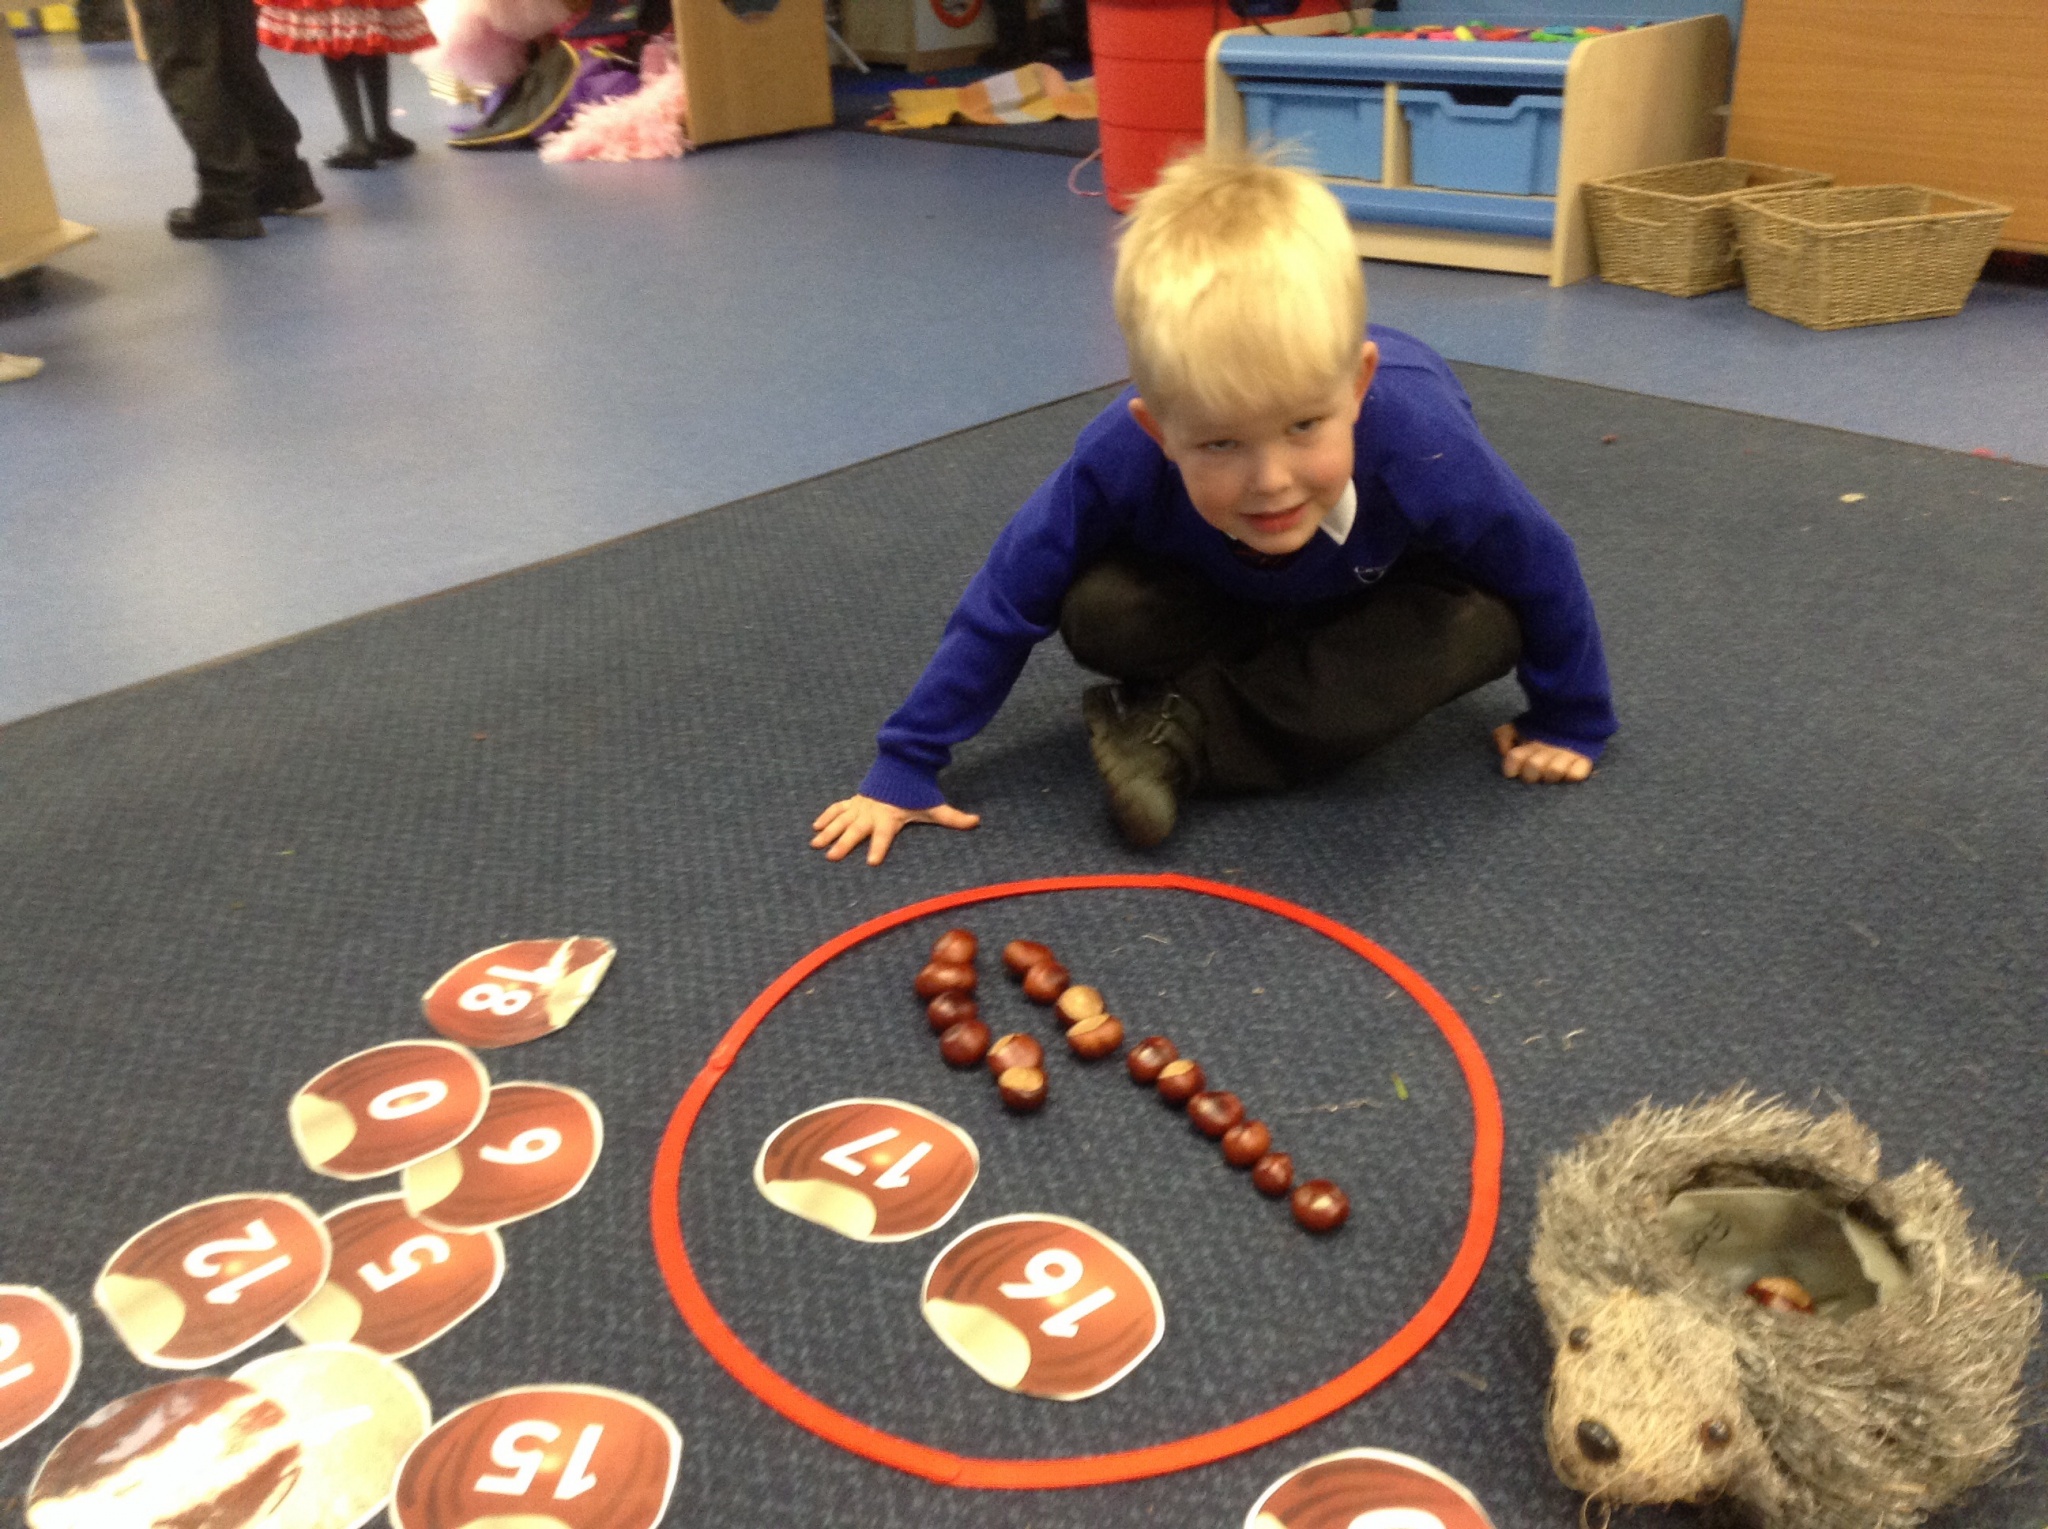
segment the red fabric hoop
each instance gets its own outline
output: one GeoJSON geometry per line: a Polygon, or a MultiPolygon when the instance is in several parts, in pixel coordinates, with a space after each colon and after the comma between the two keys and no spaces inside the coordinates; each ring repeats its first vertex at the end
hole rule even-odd
{"type": "Polygon", "coordinates": [[[704,1347],[748,1391],[792,1422],[858,1456],[947,1486],[1008,1490],[1072,1488],[1134,1480],[1205,1465],[1272,1442],[1350,1404],[1404,1365],[1441,1331],[1474,1285],[1488,1255],[1498,1217],[1503,1128],[1498,1091],[1482,1050],[1458,1014],[1419,974],[1374,942],[1327,917],[1285,900],[1222,883],[1174,874],[1048,877],[968,889],[914,903],[869,920],[819,946],[783,973],[746,1008],[718,1044],[674,1111],[657,1154],[650,1192],[651,1227],[657,1258],[679,1313],[704,1347]],[[1445,1277],[1406,1324],[1353,1367],[1284,1404],[1217,1430],[1122,1452],[1040,1460],[961,1456],[874,1428],[833,1409],[792,1384],[755,1355],[727,1326],[694,1275],[682,1234],[679,1194],[685,1147],[704,1106],[750,1036],[787,995],[832,960],[881,933],[938,913],[989,901],[1063,891],[1112,889],[1172,890],[1216,897],[1274,914],[1322,934],[1373,964],[1423,1006],[1451,1047],[1472,1098],[1474,1128],[1470,1205],[1463,1237],[1445,1277]]]}

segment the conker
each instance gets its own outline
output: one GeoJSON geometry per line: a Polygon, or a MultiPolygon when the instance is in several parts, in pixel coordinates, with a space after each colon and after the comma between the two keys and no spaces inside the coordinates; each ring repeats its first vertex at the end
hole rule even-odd
{"type": "Polygon", "coordinates": [[[1287,1153],[1269,1152],[1254,1163],[1251,1177],[1255,1188],[1268,1197],[1277,1198],[1287,1193],[1293,1184],[1294,1169],[1291,1157],[1287,1153]]]}
{"type": "Polygon", "coordinates": [[[1155,1035],[1144,1039],[1135,1045],[1127,1057],[1127,1069],[1133,1081],[1146,1086],[1156,1082],[1162,1069],[1178,1057],[1177,1047],[1167,1037],[1155,1035]]]}
{"type": "Polygon", "coordinates": [[[1075,1054],[1086,1060],[1095,1060],[1109,1055],[1121,1045],[1124,1037],[1123,1027],[1118,1019],[1108,1014],[1100,1014],[1077,1021],[1066,1033],[1067,1042],[1075,1054]]]}
{"type": "Polygon", "coordinates": [[[958,928],[947,931],[932,946],[931,959],[933,963],[942,964],[973,965],[978,952],[978,940],[972,932],[958,928]]]}
{"type": "Polygon", "coordinates": [[[941,1056],[949,1064],[956,1067],[969,1067],[980,1061],[989,1048],[990,1034],[987,1025],[977,1019],[966,1019],[953,1024],[939,1038],[941,1056]]]}
{"type": "Polygon", "coordinates": [[[1234,1167],[1250,1167],[1269,1153],[1272,1139],[1270,1130],[1263,1122],[1256,1120],[1244,1120],[1226,1129],[1221,1140],[1222,1152],[1227,1162],[1234,1167]]]}
{"type": "Polygon", "coordinates": [[[1158,1073],[1155,1085],[1161,1097],[1171,1104],[1183,1106],[1206,1087],[1206,1077],[1200,1065],[1188,1059],[1176,1059],[1165,1064],[1158,1073]]]}
{"type": "Polygon", "coordinates": [[[999,1038],[987,1049],[986,1060],[991,1072],[999,1075],[1013,1068],[1030,1069],[1041,1069],[1044,1061],[1043,1048],[1037,1039],[1025,1033],[1010,1033],[999,1038]]]}
{"type": "Polygon", "coordinates": [[[1062,1024],[1069,1025],[1105,1012],[1105,1004],[1099,991],[1093,987],[1084,985],[1071,985],[1060,994],[1055,1005],[1056,1015],[1062,1024]]]}
{"type": "Polygon", "coordinates": [[[1806,1315],[1814,1314],[1816,1307],[1812,1296],[1798,1280],[1787,1276],[1764,1276],[1747,1287],[1746,1294],[1760,1305],[1768,1309],[1785,1311],[1806,1315]]]}
{"type": "Polygon", "coordinates": [[[1033,966],[1023,978],[1023,990],[1026,997],[1039,1004],[1051,1004],[1065,992],[1070,983],[1070,974],[1067,968],[1054,960],[1049,958],[1033,966]]]}
{"type": "Polygon", "coordinates": [[[1188,1103],[1187,1108],[1190,1119],[1198,1131],[1210,1138],[1219,1138],[1244,1118],[1244,1108],[1238,1096],[1226,1091],[1199,1092],[1188,1103]]]}
{"type": "Polygon", "coordinates": [[[933,1030],[940,1033],[959,1021],[978,1019],[978,1004],[975,998],[967,993],[949,990],[939,993],[927,1006],[928,1020],[933,1030]]]}
{"type": "Polygon", "coordinates": [[[1043,1106],[1047,1096],[1047,1084],[1044,1072],[1036,1067],[1019,1066],[1008,1069],[998,1075],[997,1084],[1000,1100],[1007,1108],[1019,1112],[1032,1112],[1043,1106]]]}
{"type": "Polygon", "coordinates": [[[933,962],[921,969],[914,982],[914,989],[918,997],[929,1001],[943,991],[971,992],[977,987],[977,977],[974,968],[968,965],[933,962]]]}
{"type": "Polygon", "coordinates": [[[1003,959],[1005,966],[1013,978],[1021,980],[1030,969],[1041,962],[1053,959],[1053,953],[1049,947],[1039,942],[1019,939],[1011,941],[1003,949],[1003,959]]]}
{"type": "Polygon", "coordinates": [[[1291,1205],[1294,1218],[1306,1230],[1319,1234],[1334,1231],[1344,1223],[1349,1213],[1349,1199],[1334,1182],[1323,1179],[1315,1179],[1302,1184],[1293,1191],[1291,1205]]]}

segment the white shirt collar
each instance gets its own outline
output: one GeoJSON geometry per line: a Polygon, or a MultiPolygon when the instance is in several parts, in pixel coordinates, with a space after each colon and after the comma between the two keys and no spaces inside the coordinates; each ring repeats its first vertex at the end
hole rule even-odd
{"type": "Polygon", "coordinates": [[[1358,501],[1355,482],[1347,481],[1342,496],[1320,523],[1319,530],[1341,546],[1346,542],[1354,524],[1358,501]]]}

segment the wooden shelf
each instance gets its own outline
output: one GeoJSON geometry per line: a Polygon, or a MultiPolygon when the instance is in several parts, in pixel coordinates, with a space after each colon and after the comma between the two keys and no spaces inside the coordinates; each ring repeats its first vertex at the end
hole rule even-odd
{"type": "MultiPolygon", "coordinates": [[[[1593,252],[1581,202],[1584,182],[1632,170],[1718,154],[1733,46],[1726,17],[1718,13],[1591,38],[1566,51],[1565,45],[1358,42],[1359,62],[1344,72],[1386,83],[1383,174],[1378,184],[1333,179],[1330,184],[1353,218],[1355,240],[1362,256],[1547,275],[1554,286],[1575,282],[1594,273],[1593,252]],[[1561,74],[1564,101],[1556,197],[1513,197],[1412,185],[1407,120],[1398,103],[1400,85],[1529,83],[1554,89],[1561,74]]],[[[1208,49],[1207,140],[1219,148],[1244,144],[1244,101],[1219,56],[1229,38],[1330,36],[1348,30],[1347,16],[1294,19],[1217,35],[1208,49]]],[[[1287,68],[1282,57],[1260,69],[1287,68]]]]}
{"type": "Polygon", "coordinates": [[[41,264],[67,248],[93,236],[94,229],[59,216],[27,94],[12,33],[0,26],[0,280],[41,264]]]}

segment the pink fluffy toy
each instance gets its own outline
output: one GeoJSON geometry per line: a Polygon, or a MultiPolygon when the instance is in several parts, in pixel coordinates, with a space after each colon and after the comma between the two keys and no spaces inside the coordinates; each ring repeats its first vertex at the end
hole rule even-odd
{"type": "Polygon", "coordinates": [[[421,5],[439,45],[412,55],[414,60],[438,87],[445,81],[455,82],[465,89],[442,92],[463,97],[488,93],[517,79],[528,64],[527,42],[552,32],[577,13],[565,0],[421,0],[421,5]]]}
{"type": "Polygon", "coordinates": [[[541,140],[539,151],[543,161],[598,160],[612,162],[679,157],[692,146],[684,132],[687,109],[685,85],[674,43],[664,37],[649,41],[641,56],[641,86],[633,93],[582,106],[564,129],[541,140]]]}

